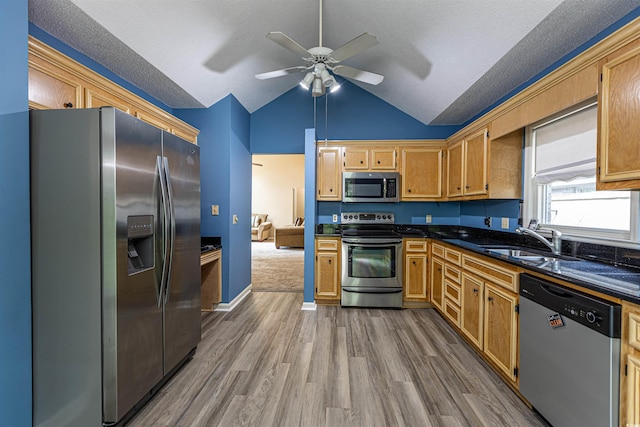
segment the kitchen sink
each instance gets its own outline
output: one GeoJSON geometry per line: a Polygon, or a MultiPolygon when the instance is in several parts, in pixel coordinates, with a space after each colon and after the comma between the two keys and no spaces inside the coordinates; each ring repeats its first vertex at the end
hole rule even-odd
{"type": "Polygon", "coordinates": [[[516,246],[480,245],[487,253],[490,253],[507,256],[524,261],[544,263],[545,262],[562,260],[579,261],[579,258],[558,254],[556,254],[534,251],[524,248],[516,246]]]}

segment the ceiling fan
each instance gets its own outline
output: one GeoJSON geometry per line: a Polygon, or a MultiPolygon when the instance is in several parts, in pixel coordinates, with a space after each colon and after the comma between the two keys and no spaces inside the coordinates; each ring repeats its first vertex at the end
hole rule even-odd
{"type": "Polygon", "coordinates": [[[282,76],[297,72],[308,71],[300,84],[306,89],[312,88],[312,96],[317,97],[325,94],[325,88],[335,91],[339,86],[330,71],[340,76],[373,85],[379,85],[384,79],[382,75],[338,64],[362,51],[378,44],[377,38],[370,34],[364,33],[334,50],[322,46],[322,0],[319,0],[320,9],[319,20],[319,46],[307,50],[282,32],[270,32],[265,36],[305,60],[307,64],[254,75],[258,79],[263,80],[282,76]]]}

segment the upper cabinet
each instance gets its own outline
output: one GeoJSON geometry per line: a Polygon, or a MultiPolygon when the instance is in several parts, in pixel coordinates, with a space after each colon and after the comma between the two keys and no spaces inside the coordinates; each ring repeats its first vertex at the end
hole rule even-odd
{"type": "Polygon", "coordinates": [[[413,147],[401,147],[401,199],[405,201],[415,201],[441,199],[443,195],[442,185],[443,173],[443,153],[444,149],[441,147],[413,147]]]}
{"type": "Polygon", "coordinates": [[[343,150],[343,167],[344,171],[397,171],[397,152],[395,147],[373,147],[351,146],[345,146],[343,150]]]}
{"type": "Polygon", "coordinates": [[[491,140],[489,131],[485,128],[451,144],[447,148],[447,197],[454,199],[480,199],[487,198],[506,199],[522,197],[522,163],[523,129],[517,130],[499,138],[491,140]]]}
{"type": "Polygon", "coordinates": [[[73,60],[50,47],[29,36],[28,55],[29,107],[33,109],[94,108],[111,106],[130,114],[134,115],[155,126],[165,130],[193,143],[197,141],[198,130],[161,109],[73,60]]]}
{"type": "Polygon", "coordinates": [[[317,200],[332,201],[341,201],[341,174],[342,170],[341,166],[341,147],[329,146],[327,147],[318,147],[317,156],[317,168],[316,172],[317,184],[317,200]]]}
{"type": "Polygon", "coordinates": [[[597,190],[634,189],[640,189],[640,120],[640,99],[638,95],[640,91],[640,40],[637,40],[615,51],[600,61],[601,80],[598,100],[599,112],[598,141],[598,179],[597,190]]]}

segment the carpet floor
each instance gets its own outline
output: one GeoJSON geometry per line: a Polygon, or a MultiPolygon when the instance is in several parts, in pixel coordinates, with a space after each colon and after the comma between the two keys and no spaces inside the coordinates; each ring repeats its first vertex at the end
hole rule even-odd
{"type": "Polygon", "coordinates": [[[283,247],[276,249],[274,242],[271,240],[260,242],[252,241],[252,292],[304,292],[304,249],[283,247]]]}

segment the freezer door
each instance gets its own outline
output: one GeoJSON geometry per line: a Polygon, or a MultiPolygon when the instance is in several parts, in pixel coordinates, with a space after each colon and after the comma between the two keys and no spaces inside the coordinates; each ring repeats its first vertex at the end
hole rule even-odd
{"type": "Polygon", "coordinates": [[[104,422],[118,421],[163,378],[162,335],[162,310],[159,291],[160,276],[162,267],[159,180],[157,160],[161,153],[162,131],[113,108],[104,108],[102,121],[103,231],[103,322],[104,422]]]}
{"type": "Polygon", "coordinates": [[[169,276],[166,287],[164,314],[164,349],[165,353],[164,368],[165,375],[170,371],[192,350],[196,347],[201,338],[200,265],[200,160],[199,147],[163,131],[163,151],[165,172],[169,178],[168,187],[172,220],[168,231],[172,238],[171,247],[169,276]]]}

